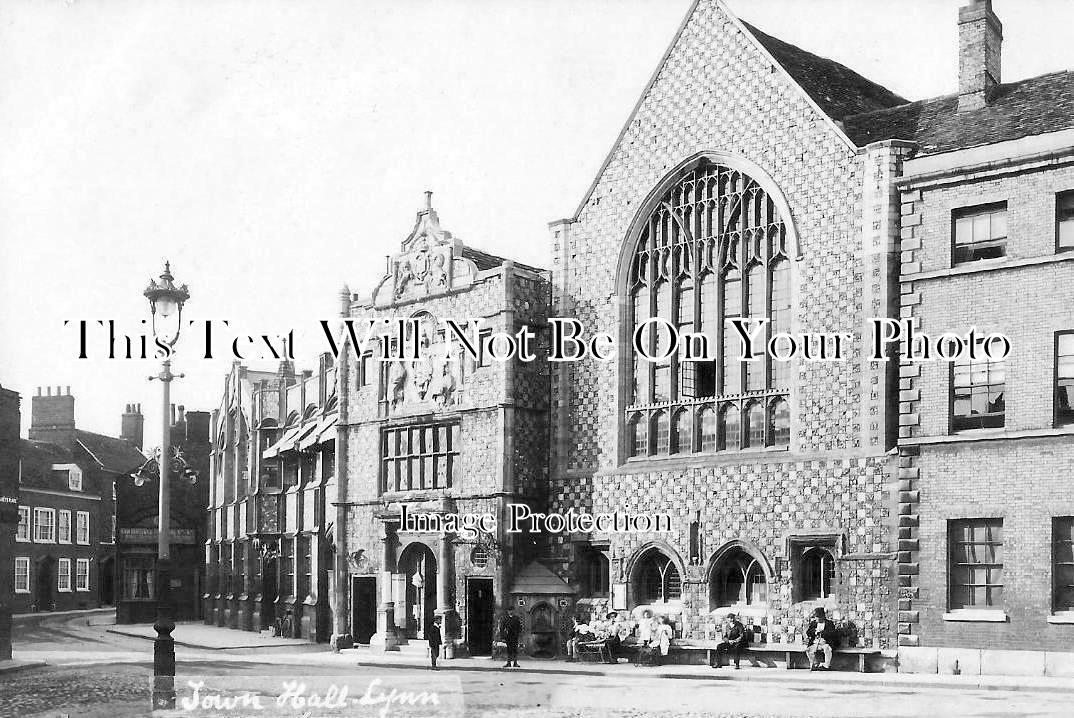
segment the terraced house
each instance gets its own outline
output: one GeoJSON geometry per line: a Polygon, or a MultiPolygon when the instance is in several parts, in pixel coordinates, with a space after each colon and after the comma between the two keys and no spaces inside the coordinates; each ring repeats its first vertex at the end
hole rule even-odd
{"type": "Polygon", "coordinates": [[[1074,77],[1068,70],[1007,83],[1001,80],[1002,24],[988,2],[973,2],[959,10],[959,93],[858,116],[847,123],[848,130],[869,141],[897,140],[913,151],[896,180],[900,202],[899,309],[930,334],[963,333],[971,326],[1008,336],[1012,350],[1004,360],[968,359],[954,363],[904,362],[900,368],[899,415],[899,645],[900,671],[1074,675],[1074,555],[1074,490],[1070,481],[1074,449],[1074,77]]]}
{"type": "Polygon", "coordinates": [[[31,399],[31,423],[28,440],[21,441],[21,465],[19,479],[19,518],[14,547],[14,612],[23,612],[94,608],[115,603],[115,483],[144,464],[146,457],[128,441],[75,428],[74,398],[69,389],[49,388],[44,393],[40,388],[31,399]]]}

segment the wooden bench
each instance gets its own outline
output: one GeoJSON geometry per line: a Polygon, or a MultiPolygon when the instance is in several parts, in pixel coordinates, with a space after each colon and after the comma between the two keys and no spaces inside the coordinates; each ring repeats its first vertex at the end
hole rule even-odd
{"type": "MultiPolygon", "coordinates": [[[[757,657],[763,655],[782,656],[785,662],[785,669],[792,669],[794,665],[794,656],[800,654],[805,657],[806,646],[802,644],[785,644],[776,643],[751,645],[741,654],[748,659],[752,665],[757,666],[757,657]]],[[[673,641],[671,650],[676,652],[687,651],[704,651],[707,663],[712,666],[718,641],[690,641],[681,639],[673,641]]],[[[859,647],[843,647],[834,650],[833,657],[841,655],[850,655],[856,657],[858,672],[868,672],[868,657],[881,654],[879,649],[859,647]]]]}
{"type": "Polygon", "coordinates": [[[612,663],[609,649],[604,641],[580,642],[577,645],[578,657],[579,661],[585,661],[586,657],[590,657],[599,662],[612,663]]]}

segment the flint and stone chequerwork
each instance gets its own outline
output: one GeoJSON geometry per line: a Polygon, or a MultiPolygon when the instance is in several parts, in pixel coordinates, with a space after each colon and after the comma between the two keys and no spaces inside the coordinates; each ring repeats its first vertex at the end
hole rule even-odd
{"type": "MultiPolygon", "coordinates": [[[[359,356],[348,342],[340,360],[339,489],[336,524],[346,530],[336,532],[336,632],[339,645],[352,641],[392,648],[411,639],[422,639],[434,616],[442,616],[448,656],[457,650],[479,655],[492,652],[495,617],[506,603],[520,601],[539,610],[526,613],[540,648],[555,653],[554,612],[559,602],[542,594],[512,595],[519,572],[539,551],[534,540],[504,533],[502,519],[495,532],[468,538],[460,533],[409,533],[399,524],[402,503],[414,514],[491,514],[501,519],[509,502],[544,506],[547,486],[548,392],[545,333],[550,288],[547,272],[472,249],[442,229],[429,195],[412,231],[389,261],[386,275],[366,299],[343,291],[341,314],[364,328],[366,319],[416,318],[421,328],[402,341],[421,345],[421,360],[380,362],[380,345],[359,356]],[[485,350],[476,358],[456,349],[454,361],[440,359],[451,336],[441,321],[449,317],[465,324],[465,333],[484,342],[496,332],[514,334],[525,326],[538,333],[537,361],[494,361],[485,350]]],[[[570,597],[571,589],[545,569],[555,591],[570,597]]]]}
{"type": "MultiPolygon", "coordinates": [[[[778,59],[793,52],[818,65],[831,64],[744,26],[718,2],[700,2],[692,10],[575,216],[552,224],[554,314],[578,317],[586,327],[614,328],[624,349],[618,361],[562,364],[553,375],[553,445],[550,496],[553,510],[668,512],[677,520],[669,533],[562,536],[553,540],[562,575],[575,582],[595,614],[612,609],[668,615],[681,638],[715,638],[720,616],[732,610],[744,617],[760,642],[801,642],[810,608],[827,607],[859,645],[891,649],[895,636],[896,539],[894,435],[887,407],[894,370],[887,362],[867,362],[861,338],[868,318],[893,312],[894,231],[889,215],[894,192],[887,174],[898,149],[856,147],[836,124],[848,108],[818,105],[786,72],[778,59]],[[736,317],[769,318],[762,340],[776,332],[854,332],[845,362],[737,362],[738,340],[724,320],[736,317]],[[651,316],[708,336],[717,359],[704,362],[636,362],[627,347],[634,329],[651,316]]],[[[901,99],[863,79],[833,73],[831,95],[855,93],[858,109],[899,103],[901,99]]]]}
{"type": "Polygon", "coordinates": [[[331,594],[335,491],[336,423],[339,401],[334,363],[328,354],[322,356],[318,370],[296,373],[290,361],[281,362],[276,372],[254,371],[236,363],[228,375],[220,408],[214,412],[208,540],[205,545],[207,570],[204,614],[206,623],[254,631],[271,631],[283,636],[326,643],[331,631],[331,594]]]}
{"type": "MultiPolygon", "coordinates": [[[[344,346],[339,360],[334,492],[325,483],[324,516],[308,525],[335,545],[322,555],[316,593],[275,598],[247,579],[246,596],[276,611],[319,605],[328,584],[333,644],[369,643],[388,651],[423,636],[434,616],[444,617],[447,652],[492,653],[494,617],[508,604],[520,609],[529,653],[561,654],[572,616],[597,617],[613,611],[668,616],[678,641],[714,639],[727,612],[743,616],[755,643],[801,645],[811,611],[823,606],[838,624],[842,645],[869,648],[872,670],[1074,675],[1074,498],[1067,479],[1074,460],[1074,274],[1074,75],[1065,71],[1005,84],[1000,80],[1002,27],[988,0],[972,0],[959,11],[959,74],[956,93],[912,103],[839,64],[778,40],[736,18],[721,0],[696,0],[573,217],[550,223],[552,263],[548,273],[474,250],[442,230],[430,200],[368,298],[343,291],[341,316],[351,320],[419,318],[421,329],[404,337],[432,358],[391,361],[344,346]],[[882,360],[871,357],[871,319],[913,320],[919,332],[967,334],[971,327],[1007,335],[1013,349],[1006,361],[912,361],[914,347],[890,343],[882,360]],[[507,534],[504,520],[513,502],[551,513],[669,515],[670,531],[507,534]],[[441,360],[445,317],[513,334],[524,325],[536,331],[536,360],[441,360]],[[755,350],[777,335],[849,333],[838,360],[739,361],[732,320],[762,320],[755,350]],[[546,362],[550,317],[577,318],[586,333],[609,332],[619,349],[612,361],[546,362]],[[425,515],[494,514],[498,531],[472,540],[453,534],[406,532],[399,524],[402,505],[425,515]],[[654,318],[706,341],[708,356],[693,361],[672,350],[663,362],[640,359],[630,345],[637,329],[651,354],[669,347],[671,333],[648,322],[654,318]]],[[[258,485],[247,514],[221,510],[212,545],[305,531],[271,513],[273,491],[258,485]]],[[[311,424],[251,409],[252,431],[286,422],[284,445],[311,424]]],[[[301,381],[281,375],[265,384],[271,394],[301,381]]],[[[229,428],[219,446],[236,446],[229,428]]],[[[330,414],[322,388],[321,417],[330,414]]]]}

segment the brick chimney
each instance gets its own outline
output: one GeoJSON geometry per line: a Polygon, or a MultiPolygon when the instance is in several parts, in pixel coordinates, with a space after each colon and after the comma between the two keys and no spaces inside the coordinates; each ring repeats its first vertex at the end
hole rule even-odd
{"type": "Polygon", "coordinates": [[[958,111],[982,108],[989,103],[995,88],[1001,81],[1001,59],[1002,25],[992,9],[990,0],[973,0],[959,9],[959,90],[958,111]]]}
{"type": "Polygon", "coordinates": [[[125,411],[122,415],[121,420],[121,430],[120,437],[134,444],[137,448],[141,449],[143,444],[143,436],[144,418],[141,412],[140,404],[127,404],[125,411]]]}
{"type": "Polygon", "coordinates": [[[55,395],[51,386],[43,390],[40,386],[31,400],[31,424],[28,435],[31,440],[46,441],[67,447],[73,445],[75,425],[74,412],[74,398],[71,394],[69,385],[64,392],[60,386],[55,387],[55,395]]]}

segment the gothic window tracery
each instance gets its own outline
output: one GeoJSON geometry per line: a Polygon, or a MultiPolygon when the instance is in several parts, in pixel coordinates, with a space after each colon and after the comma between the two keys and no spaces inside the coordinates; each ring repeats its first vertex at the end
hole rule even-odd
{"type": "MultiPolygon", "coordinates": [[[[662,455],[789,446],[790,431],[789,394],[791,375],[789,363],[772,360],[764,351],[771,335],[791,329],[791,262],[787,227],[773,198],[753,179],[738,169],[702,160],[663,195],[643,225],[631,261],[628,278],[627,326],[636,329],[651,317],[660,317],[679,332],[679,350],[667,359],[653,362],[635,356],[628,368],[632,375],[625,420],[628,453],[632,456],[662,455]],[[752,344],[761,358],[748,362],[740,361],[741,339],[726,319],[769,319],[752,344]],[[695,350],[707,347],[705,360],[684,359],[686,332],[693,333],[695,350]]],[[[658,356],[672,339],[668,326],[650,323],[641,340],[649,351],[658,356]]]]}

